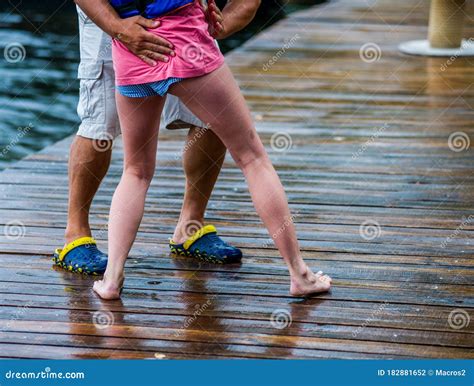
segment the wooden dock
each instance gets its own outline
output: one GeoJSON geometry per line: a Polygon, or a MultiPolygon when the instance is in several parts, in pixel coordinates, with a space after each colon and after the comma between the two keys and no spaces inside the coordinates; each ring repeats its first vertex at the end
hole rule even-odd
{"type": "MultiPolygon", "coordinates": [[[[127,266],[128,276],[122,301],[102,302],[91,292],[92,279],[53,268],[49,255],[63,243],[67,200],[67,159],[70,137],[0,172],[0,225],[6,230],[0,233],[0,357],[21,358],[473,358],[474,198],[474,62],[474,58],[433,58],[404,56],[396,49],[399,42],[426,37],[429,1],[341,0],[296,13],[263,32],[227,57],[252,110],[259,130],[287,190],[304,253],[311,266],[329,273],[334,279],[333,292],[307,300],[288,297],[288,273],[254,211],[242,175],[228,158],[207,212],[207,221],[216,224],[224,238],[243,249],[245,256],[240,266],[215,266],[169,257],[167,243],[178,216],[185,183],[179,157],[185,133],[161,130],[157,174],[150,191],[145,218],[127,266]]],[[[105,249],[106,220],[111,197],[121,173],[122,150],[116,143],[112,168],[94,203],[91,218],[95,236],[105,249]]],[[[473,9],[467,16],[466,36],[474,36],[473,9]]]]}

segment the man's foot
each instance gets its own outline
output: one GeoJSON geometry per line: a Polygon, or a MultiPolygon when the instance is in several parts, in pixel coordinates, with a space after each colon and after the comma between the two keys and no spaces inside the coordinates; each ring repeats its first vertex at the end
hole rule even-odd
{"type": "Polygon", "coordinates": [[[91,237],[82,237],[68,244],[63,249],[57,248],[53,256],[53,260],[54,264],[70,271],[79,273],[97,275],[104,273],[107,265],[107,255],[101,252],[97,247],[96,241],[91,237]]]}
{"type": "Polygon", "coordinates": [[[122,292],[124,279],[116,281],[109,280],[105,276],[103,280],[99,280],[94,283],[93,288],[94,292],[96,292],[99,297],[105,300],[111,300],[120,299],[120,297],[122,292]]]}
{"type": "Polygon", "coordinates": [[[314,274],[308,267],[305,272],[301,275],[297,277],[292,277],[291,279],[290,294],[293,296],[308,296],[312,294],[322,293],[327,292],[330,290],[332,279],[328,275],[324,275],[322,271],[314,274]]]}
{"type": "Polygon", "coordinates": [[[217,229],[212,225],[206,225],[197,231],[182,244],[178,244],[170,240],[169,246],[172,253],[181,256],[191,257],[203,261],[218,264],[226,264],[237,263],[241,261],[242,255],[241,250],[230,245],[223,241],[217,234],[217,229]]]}

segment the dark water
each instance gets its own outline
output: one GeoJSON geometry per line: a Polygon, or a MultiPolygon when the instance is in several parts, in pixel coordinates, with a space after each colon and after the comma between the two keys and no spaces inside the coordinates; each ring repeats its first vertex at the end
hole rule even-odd
{"type": "MultiPolygon", "coordinates": [[[[50,0],[41,2],[21,0],[1,0],[0,5],[0,170],[11,162],[21,158],[75,132],[78,124],[76,109],[78,94],[78,83],[76,76],[79,57],[79,46],[75,7],[72,0],[50,0]]],[[[267,27],[283,17],[299,6],[284,6],[277,0],[265,0],[255,21],[242,32],[220,44],[224,52],[238,46],[263,28],[267,27]]]]}

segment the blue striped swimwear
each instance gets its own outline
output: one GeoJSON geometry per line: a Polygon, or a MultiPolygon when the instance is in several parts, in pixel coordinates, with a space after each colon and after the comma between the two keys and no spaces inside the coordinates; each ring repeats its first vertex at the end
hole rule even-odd
{"type": "Polygon", "coordinates": [[[154,96],[165,96],[168,91],[170,86],[174,84],[183,80],[183,78],[172,77],[167,79],[148,83],[133,85],[117,86],[117,90],[121,95],[132,98],[138,98],[154,96]]]}

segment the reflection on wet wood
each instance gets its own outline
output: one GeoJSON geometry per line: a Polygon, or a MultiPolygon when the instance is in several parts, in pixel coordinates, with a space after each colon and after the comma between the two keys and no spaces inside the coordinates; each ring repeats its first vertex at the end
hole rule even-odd
{"type": "MultiPolygon", "coordinates": [[[[127,267],[129,275],[122,301],[102,302],[90,292],[92,279],[52,268],[48,255],[61,244],[66,217],[66,167],[69,138],[12,166],[0,174],[0,224],[24,224],[24,236],[15,240],[0,236],[0,356],[21,358],[472,358],[473,334],[474,219],[473,204],[474,175],[472,146],[465,139],[474,140],[474,67],[472,58],[429,58],[404,56],[395,49],[400,42],[426,36],[429,2],[343,1],[297,12],[227,56],[253,112],[259,130],[287,190],[299,232],[304,257],[315,267],[331,274],[335,280],[333,292],[307,300],[289,298],[287,271],[255,214],[242,176],[228,158],[207,212],[208,221],[216,224],[225,238],[243,249],[245,257],[241,266],[215,266],[168,257],[167,242],[179,213],[184,181],[179,159],[184,133],[162,131],[157,172],[147,203],[147,212],[127,267]],[[376,237],[361,237],[361,224],[376,224],[376,237]],[[275,133],[284,133],[286,149],[271,148],[275,133]],[[451,134],[460,132],[465,145],[448,141],[451,134]],[[375,58],[361,47],[370,42],[375,58]]],[[[104,249],[105,227],[110,198],[121,173],[122,150],[119,142],[115,148],[113,165],[93,205],[91,224],[104,249]]],[[[474,36],[472,13],[468,14],[466,37],[474,36]]]]}

